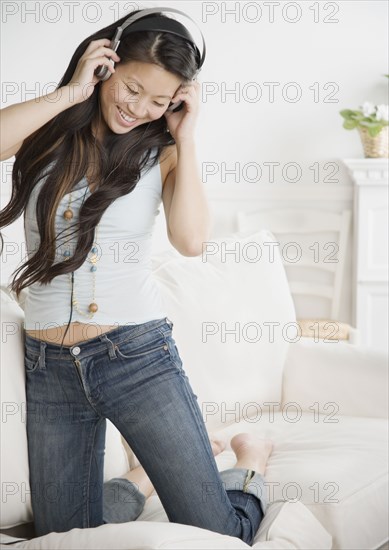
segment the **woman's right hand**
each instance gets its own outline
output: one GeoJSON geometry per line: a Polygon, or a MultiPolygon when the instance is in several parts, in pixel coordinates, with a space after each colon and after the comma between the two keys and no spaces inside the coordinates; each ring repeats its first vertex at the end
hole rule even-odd
{"type": "Polygon", "coordinates": [[[111,73],[115,72],[112,62],[107,56],[111,57],[115,63],[121,60],[114,50],[108,47],[112,42],[108,39],[103,38],[98,40],[91,41],[84,53],[80,58],[78,62],[74,73],[71,80],[66,86],[72,89],[73,95],[73,99],[77,104],[86,100],[93,94],[95,85],[99,82],[99,78],[94,73],[95,69],[101,65],[106,65],[111,73]]]}
{"type": "Polygon", "coordinates": [[[61,86],[61,91],[67,92],[59,94],[57,89],[43,96],[10,105],[1,109],[1,134],[0,161],[8,159],[15,155],[22,145],[24,140],[60,113],[77,103],[81,103],[91,96],[95,86],[99,81],[94,72],[99,65],[106,65],[111,73],[115,72],[109,57],[116,63],[120,60],[119,56],[109,47],[111,43],[110,39],[103,38],[89,43],[84,53],[79,60],[71,80],[67,85],[61,86]]]}

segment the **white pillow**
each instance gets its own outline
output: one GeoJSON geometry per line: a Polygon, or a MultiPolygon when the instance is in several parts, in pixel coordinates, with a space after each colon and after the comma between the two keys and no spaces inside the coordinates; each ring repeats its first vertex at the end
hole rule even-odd
{"type": "Polygon", "coordinates": [[[280,405],[283,367],[289,343],[288,338],[294,339],[297,333],[295,311],[284,268],[277,247],[271,244],[277,242],[273,234],[266,230],[247,234],[237,233],[208,242],[201,256],[186,257],[179,254],[174,248],[153,257],[154,275],[161,290],[167,315],[173,323],[173,334],[184,368],[200,406],[208,431],[217,430],[240,419],[254,416],[257,422],[264,402],[273,401],[280,405]],[[270,327],[264,323],[277,323],[274,329],[274,340],[269,337],[270,327]],[[223,258],[223,250],[236,250],[236,256],[227,253],[223,258]],[[237,337],[225,331],[237,328],[237,337]],[[274,259],[268,252],[274,249],[274,259]],[[286,325],[291,325],[285,334],[286,325]]]}
{"type": "MultiPolygon", "coordinates": [[[[24,348],[22,334],[22,322],[24,318],[24,312],[7,288],[0,285],[1,305],[1,366],[0,377],[2,417],[1,430],[1,440],[0,469],[2,484],[1,520],[0,529],[7,529],[20,524],[33,521],[30,492],[26,419],[26,403],[24,357],[24,348]]],[[[120,433],[111,421],[107,420],[106,437],[106,445],[104,467],[104,481],[120,476],[129,470],[129,463],[126,451],[123,445],[120,433]]]]}

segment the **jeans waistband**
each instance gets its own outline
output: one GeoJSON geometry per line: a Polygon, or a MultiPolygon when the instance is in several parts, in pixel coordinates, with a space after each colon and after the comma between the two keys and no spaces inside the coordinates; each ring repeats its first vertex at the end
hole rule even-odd
{"type": "Polygon", "coordinates": [[[128,325],[121,325],[113,329],[95,337],[69,346],[48,342],[33,337],[24,330],[24,343],[26,348],[33,352],[39,354],[44,351],[45,355],[50,354],[50,357],[54,359],[59,357],[71,359],[82,352],[82,356],[85,357],[104,351],[107,347],[108,340],[118,345],[122,342],[150,331],[165,326],[169,329],[173,327],[173,322],[167,317],[149,321],[145,323],[128,325]]]}

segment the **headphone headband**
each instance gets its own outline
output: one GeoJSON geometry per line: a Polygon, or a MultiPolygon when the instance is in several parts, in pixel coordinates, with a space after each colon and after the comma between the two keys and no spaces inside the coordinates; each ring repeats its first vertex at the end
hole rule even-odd
{"type": "MultiPolygon", "coordinates": [[[[203,34],[195,21],[189,16],[180,10],[173,8],[162,8],[154,8],[142,9],[137,13],[128,17],[121,26],[117,27],[113,38],[111,41],[110,48],[116,51],[119,45],[121,37],[137,31],[159,31],[166,32],[180,36],[190,42],[195,49],[197,54],[198,71],[205,61],[206,48],[203,34]],[[173,12],[178,13],[186,17],[196,24],[202,38],[202,54],[192,36],[184,25],[173,18],[161,17],[161,12],[173,12]],[[155,17],[146,18],[146,15],[156,14],[155,17]]],[[[101,80],[107,80],[111,74],[106,66],[99,66],[95,71],[96,76],[101,80]]]]}
{"type": "Polygon", "coordinates": [[[144,19],[140,20],[132,24],[123,31],[122,38],[133,32],[144,31],[150,31],[148,30],[166,32],[185,38],[194,46],[196,52],[198,69],[200,69],[203,62],[200,52],[196,44],[188,30],[179,22],[173,19],[159,16],[151,16],[144,19]]]}

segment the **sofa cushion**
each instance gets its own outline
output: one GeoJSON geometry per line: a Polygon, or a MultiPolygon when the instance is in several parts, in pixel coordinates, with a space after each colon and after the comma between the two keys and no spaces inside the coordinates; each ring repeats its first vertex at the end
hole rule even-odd
{"type": "MultiPolygon", "coordinates": [[[[107,524],[92,528],[74,528],[66,532],[54,532],[26,541],[17,542],[8,548],[57,550],[107,550],[111,549],[123,550],[158,549],[162,548],[171,549],[218,549],[222,550],[233,549],[250,549],[248,545],[236,537],[225,536],[218,533],[196,527],[176,523],[132,521],[127,523],[107,524]]],[[[0,545],[0,549],[8,547],[0,545]]]]}
{"type": "Polygon", "coordinates": [[[208,430],[214,430],[250,414],[250,403],[255,400],[280,402],[283,367],[289,344],[288,339],[293,339],[297,333],[295,311],[282,260],[276,247],[273,258],[270,253],[275,238],[269,231],[264,230],[248,234],[238,233],[208,242],[201,256],[185,257],[173,249],[154,256],[153,261],[154,274],[162,293],[168,318],[173,322],[173,334],[184,368],[203,413],[208,430]]]}
{"type": "MultiPolygon", "coordinates": [[[[74,549],[107,550],[111,548],[127,550],[134,549],[202,549],[242,549],[251,547],[238,538],[224,535],[196,527],[153,519],[151,524],[148,520],[137,520],[133,522],[118,524],[107,524],[95,528],[73,529],[64,533],[53,533],[27,541],[16,542],[12,547],[23,549],[45,549],[50,550],[57,549],[70,550],[74,549]]],[[[331,550],[331,537],[314,516],[302,503],[295,503],[275,503],[266,514],[255,537],[252,547],[263,550],[296,549],[301,548],[331,550]]],[[[10,538],[4,537],[3,543],[12,542],[10,538]]]]}
{"type": "Polygon", "coordinates": [[[2,413],[1,438],[0,470],[2,482],[1,528],[8,528],[32,520],[29,477],[26,425],[26,405],[24,359],[24,347],[22,338],[21,327],[24,316],[23,311],[2,287],[0,292],[1,304],[1,322],[0,380],[2,413]]]}
{"type": "Polygon", "coordinates": [[[290,345],[284,366],[283,387],[283,402],[298,402],[301,408],[307,410],[315,403],[319,413],[328,414],[331,402],[344,415],[363,417],[375,417],[388,418],[388,354],[383,351],[365,346],[350,345],[343,341],[332,342],[302,337],[295,343],[290,345]]]}
{"type": "Polygon", "coordinates": [[[323,550],[332,548],[332,536],[317,519],[315,516],[305,505],[298,501],[292,502],[277,502],[268,507],[259,529],[253,541],[252,548],[273,550],[292,549],[318,549],[323,550]]]}
{"type": "MultiPolygon", "coordinates": [[[[2,495],[0,529],[7,529],[20,524],[33,521],[30,492],[26,424],[26,403],[24,357],[24,346],[22,328],[22,322],[24,318],[24,311],[13,297],[6,287],[0,286],[1,310],[1,369],[0,373],[2,410],[0,470],[2,482],[2,495]]],[[[121,475],[129,470],[129,462],[127,453],[122,443],[121,434],[114,425],[107,419],[105,460],[104,465],[104,481],[121,475]]]]}
{"type": "MultiPolygon", "coordinates": [[[[301,502],[274,502],[266,508],[266,512],[253,541],[252,548],[272,548],[276,550],[283,548],[307,548],[311,549],[318,548],[323,549],[332,547],[332,538],[330,534],[322,525],[311,511],[301,502]]],[[[144,509],[136,521],[168,522],[167,516],[158,497],[153,495],[147,499],[144,509]]],[[[216,457],[216,461],[220,471],[232,467],[234,463],[232,451],[226,451],[216,457]]],[[[213,549],[216,546],[208,546],[213,549]]]]}
{"type": "MultiPolygon", "coordinates": [[[[265,471],[265,488],[269,504],[266,510],[264,522],[276,503],[291,502],[300,503],[309,509],[320,523],[333,536],[333,548],[359,550],[379,547],[388,537],[388,432],[387,419],[345,416],[329,400],[326,413],[317,414],[317,398],[313,392],[310,411],[302,411],[299,402],[285,403],[281,410],[273,414],[270,407],[258,407],[258,414],[235,425],[227,426],[215,434],[229,442],[234,435],[241,432],[247,432],[260,437],[268,437],[273,440],[274,446],[265,471]]],[[[235,456],[228,443],[225,451],[215,458],[219,471],[234,467],[235,456]]],[[[322,548],[319,546],[300,546],[300,548],[322,548]]],[[[288,528],[283,531],[287,538],[288,528]]],[[[263,521],[260,527],[262,533],[263,521]]]]}

